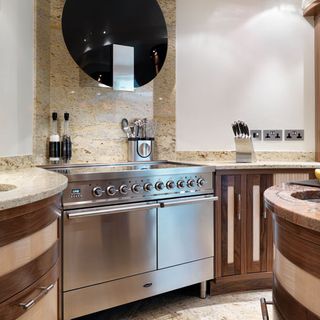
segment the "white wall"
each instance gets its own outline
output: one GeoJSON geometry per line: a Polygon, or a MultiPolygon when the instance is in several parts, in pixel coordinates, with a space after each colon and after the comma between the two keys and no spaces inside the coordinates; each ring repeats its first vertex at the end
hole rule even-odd
{"type": "Polygon", "coordinates": [[[33,89],[34,85],[33,80],[34,69],[33,56],[34,47],[33,0],[0,0],[0,156],[12,156],[32,154],[32,137],[33,89]]]}
{"type": "Polygon", "coordinates": [[[305,142],[255,142],[256,149],[263,151],[314,151],[314,33],[312,21],[302,17],[301,0],[177,0],[177,150],[182,151],[211,151],[234,150],[233,135],[230,124],[235,120],[245,120],[252,129],[305,129],[305,142]]]}

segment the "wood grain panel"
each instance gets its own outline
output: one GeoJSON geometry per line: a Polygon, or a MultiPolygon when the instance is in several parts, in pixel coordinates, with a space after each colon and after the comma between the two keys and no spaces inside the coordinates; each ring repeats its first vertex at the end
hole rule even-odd
{"type": "Polygon", "coordinates": [[[320,11],[318,11],[320,8],[318,4],[317,9],[317,15],[315,18],[315,92],[316,96],[315,98],[316,102],[315,111],[315,128],[316,150],[315,148],[316,161],[320,161],[320,16],[318,15],[320,11]]]}
{"type": "Polygon", "coordinates": [[[234,198],[235,194],[234,190],[234,186],[228,186],[227,197],[228,198],[227,205],[228,216],[227,221],[227,239],[228,237],[227,244],[228,242],[227,249],[227,263],[229,264],[233,264],[234,262],[234,220],[235,204],[235,200],[234,198]]]}
{"type": "MultiPolygon", "coordinates": [[[[287,293],[288,293],[297,301],[308,310],[319,317],[320,315],[320,310],[319,297],[318,293],[320,292],[320,279],[300,268],[290,261],[276,249],[275,260],[274,274],[277,279],[275,283],[276,286],[278,281],[287,293]]],[[[290,318],[293,319],[301,319],[299,318],[290,318]]]]}
{"type": "Polygon", "coordinates": [[[320,235],[313,231],[293,224],[282,219],[274,215],[274,232],[275,244],[278,250],[291,262],[307,272],[320,279],[320,270],[319,266],[320,256],[320,235]]]}
{"type": "Polygon", "coordinates": [[[260,214],[261,216],[260,209],[260,185],[253,185],[253,191],[252,189],[253,197],[253,216],[252,214],[253,222],[253,239],[252,256],[253,262],[259,262],[260,260],[260,214]]]}
{"type": "Polygon", "coordinates": [[[274,277],[273,284],[273,300],[276,307],[276,311],[281,315],[281,319],[288,320],[319,320],[319,317],[314,314],[301,304],[295,299],[283,288],[281,284],[276,277],[274,277]]]}
{"type": "Polygon", "coordinates": [[[320,13],[320,0],[314,0],[307,6],[303,8],[303,14],[305,17],[308,16],[318,16],[320,13]]]}
{"type": "Polygon", "coordinates": [[[298,181],[309,180],[310,175],[308,174],[310,173],[276,173],[278,174],[274,174],[274,185],[282,185],[282,184],[294,181],[298,181]]]}
{"type": "Polygon", "coordinates": [[[221,189],[222,187],[220,206],[221,204],[221,231],[222,259],[222,275],[224,276],[237,274],[241,274],[241,218],[239,221],[238,213],[240,209],[238,199],[241,194],[241,176],[222,176],[221,189]],[[233,223],[229,223],[229,217],[231,213],[229,206],[234,209],[233,212],[233,223]],[[229,235],[231,225],[233,225],[233,235],[229,235]],[[231,239],[233,239],[233,246],[230,246],[231,239]],[[233,199],[234,203],[230,205],[230,201],[233,199]],[[231,190],[233,190],[234,194],[230,195],[231,190]],[[230,252],[230,249],[233,249],[233,252],[230,252]],[[233,256],[233,259],[230,259],[231,255],[233,256]],[[230,264],[229,261],[234,261],[230,264]]]}
{"type": "MultiPolygon", "coordinates": [[[[215,207],[214,222],[215,222],[214,227],[214,247],[215,249],[214,256],[215,264],[214,262],[215,273],[212,278],[217,277],[219,277],[218,278],[222,276],[222,228],[221,205],[221,200],[215,202],[214,207],[215,207]]],[[[218,199],[222,199],[222,177],[219,175],[217,175],[215,181],[215,187],[216,195],[218,199]]]]}
{"type": "MultiPolygon", "coordinates": [[[[43,287],[47,287],[52,284],[56,283],[59,276],[60,269],[59,264],[59,261],[44,275],[33,284],[9,299],[4,302],[0,304],[0,320],[15,320],[24,315],[23,320],[38,320],[32,316],[44,315],[40,320],[51,320],[51,316],[53,316],[58,310],[57,301],[58,297],[53,295],[58,291],[56,284],[52,292],[48,293],[48,296],[43,298],[38,301],[39,306],[35,305],[36,310],[32,312],[32,309],[28,311],[24,310],[19,304],[28,301],[36,296],[39,292],[39,288],[43,287]],[[43,299],[45,299],[45,306],[41,304],[43,299]],[[40,308],[44,310],[39,311],[36,309],[40,308]],[[48,312],[48,318],[46,313],[46,312],[48,312]]],[[[52,319],[56,320],[58,317],[52,319]]]]}
{"type": "Polygon", "coordinates": [[[24,265],[35,259],[41,255],[49,249],[57,241],[58,235],[58,222],[56,221],[51,224],[45,228],[28,237],[22,239],[0,248],[0,257],[5,257],[5,259],[0,259],[0,277],[19,268],[24,265]]]}
{"type": "Polygon", "coordinates": [[[20,207],[2,211],[0,217],[0,247],[4,246],[29,236],[51,224],[59,218],[61,214],[61,195],[53,197],[35,203],[20,207]]]}
{"type": "Polygon", "coordinates": [[[263,197],[264,191],[273,185],[273,175],[249,175],[247,177],[247,224],[246,241],[247,253],[246,257],[247,263],[247,272],[252,273],[272,271],[272,250],[273,246],[272,241],[273,240],[272,233],[272,217],[268,213],[264,205],[264,199],[263,197]]]}
{"type": "Polygon", "coordinates": [[[57,283],[56,283],[54,288],[37,303],[34,307],[17,319],[18,320],[57,320],[58,318],[58,287],[57,283]]]}
{"type": "Polygon", "coordinates": [[[211,282],[210,289],[210,295],[216,295],[223,294],[240,291],[254,290],[267,289],[272,289],[272,284],[273,276],[272,272],[266,272],[262,273],[243,274],[234,276],[223,277],[219,279],[215,279],[215,280],[211,282]]]}
{"type": "Polygon", "coordinates": [[[59,258],[59,241],[56,241],[54,245],[48,250],[43,254],[34,260],[14,271],[8,274],[4,275],[0,277],[0,303],[1,303],[12,297],[26,288],[30,286],[34,283],[50,270],[57,262],[59,258]]]}

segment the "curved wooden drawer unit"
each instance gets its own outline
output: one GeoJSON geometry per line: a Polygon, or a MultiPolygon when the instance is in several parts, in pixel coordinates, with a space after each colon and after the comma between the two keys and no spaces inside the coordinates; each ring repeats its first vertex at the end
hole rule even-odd
{"type": "Polygon", "coordinates": [[[58,282],[60,270],[60,264],[59,218],[61,214],[61,200],[60,196],[56,196],[27,205],[7,210],[0,212],[0,320],[13,320],[17,319],[22,320],[58,320],[58,282]]]}
{"type": "MultiPolygon", "coordinates": [[[[275,249],[274,265],[273,298],[274,302],[279,312],[285,320],[307,320],[320,319],[320,300],[319,296],[320,288],[320,233],[319,229],[320,221],[320,204],[314,198],[310,202],[302,199],[298,199],[293,196],[300,188],[306,195],[309,192],[306,187],[284,187],[286,188],[273,187],[265,192],[266,204],[269,210],[273,212],[274,243],[275,249]]],[[[317,191],[320,199],[319,188],[317,191]]]]}

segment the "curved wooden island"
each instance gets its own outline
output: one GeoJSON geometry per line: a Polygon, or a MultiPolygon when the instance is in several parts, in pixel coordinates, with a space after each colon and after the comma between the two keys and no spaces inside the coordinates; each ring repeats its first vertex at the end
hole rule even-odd
{"type": "Polygon", "coordinates": [[[67,187],[67,180],[64,176],[36,168],[0,171],[0,320],[44,320],[58,320],[58,283],[60,272],[60,260],[59,219],[61,215],[61,192],[67,187]]]}
{"type": "Polygon", "coordinates": [[[272,187],[265,192],[265,199],[266,207],[272,212],[273,220],[275,254],[274,259],[273,298],[276,308],[285,320],[289,320],[320,319],[320,209],[320,189],[316,188],[284,184],[285,185],[272,187]]]}

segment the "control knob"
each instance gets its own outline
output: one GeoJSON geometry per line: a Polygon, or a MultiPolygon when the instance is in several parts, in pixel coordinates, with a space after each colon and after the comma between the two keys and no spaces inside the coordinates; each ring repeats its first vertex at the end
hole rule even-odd
{"type": "Polygon", "coordinates": [[[185,181],[181,180],[180,179],[177,183],[178,188],[181,189],[185,187],[185,181]]]}
{"type": "Polygon", "coordinates": [[[187,185],[190,189],[191,188],[196,186],[196,184],[195,180],[191,179],[189,180],[188,180],[187,185]]]}
{"type": "Polygon", "coordinates": [[[165,188],[165,186],[163,182],[157,182],[155,186],[156,190],[161,191],[165,188]]]}
{"type": "Polygon", "coordinates": [[[150,183],[146,183],[144,186],[144,190],[147,192],[151,192],[153,189],[153,185],[150,183]]]}
{"type": "Polygon", "coordinates": [[[199,178],[197,182],[197,183],[199,187],[203,187],[205,185],[206,181],[204,179],[200,178],[199,178]]]}
{"type": "Polygon", "coordinates": [[[92,192],[95,197],[101,197],[103,193],[103,191],[101,187],[95,187],[92,192]]]}
{"type": "Polygon", "coordinates": [[[121,185],[119,189],[121,194],[124,195],[128,194],[129,190],[128,186],[126,185],[121,185]]]}
{"type": "Polygon", "coordinates": [[[169,189],[174,189],[175,187],[175,182],[173,181],[168,181],[166,185],[167,187],[167,189],[171,190],[169,189]]]}
{"type": "Polygon", "coordinates": [[[139,193],[140,192],[142,188],[141,185],[137,184],[134,184],[132,187],[132,191],[135,193],[139,193]]]}
{"type": "Polygon", "coordinates": [[[111,186],[107,187],[107,191],[106,189],[108,195],[110,196],[114,196],[117,192],[117,188],[116,190],[115,186],[111,186]]]}

